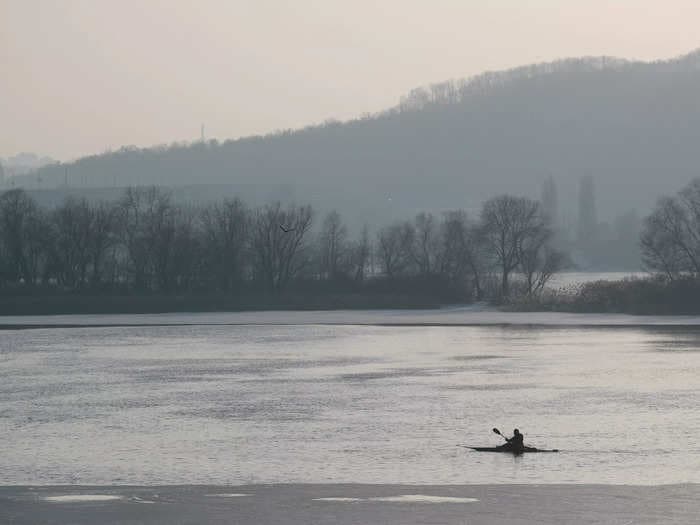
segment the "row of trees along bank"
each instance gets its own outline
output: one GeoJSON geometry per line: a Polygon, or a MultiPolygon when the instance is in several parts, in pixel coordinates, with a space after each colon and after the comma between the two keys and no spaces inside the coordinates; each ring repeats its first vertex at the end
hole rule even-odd
{"type": "Polygon", "coordinates": [[[6,294],[24,295],[37,293],[118,294],[278,293],[283,291],[338,292],[394,292],[412,294],[442,295],[446,301],[501,300],[518,294],[537,295],[552,275],[563,267],[565,256],[551,246],[552,232],[538,202],[505,194],[484,203],[479,218],[471,219],[463,210],[451,211],[439,217],[423,212],[408,220],[381,228],[371,239],[367,226],[356,238],[351,238],[338,213],[331,212],[315,225],[312,207],[273,203],[253,209],[237,198],[198,207],[176,204],[168,192],[153,188],[128,188],[116,203],[69,199],[54,209],[41,208],[22,190],[10,190],[0,196],[0,285],[6,294]]]}

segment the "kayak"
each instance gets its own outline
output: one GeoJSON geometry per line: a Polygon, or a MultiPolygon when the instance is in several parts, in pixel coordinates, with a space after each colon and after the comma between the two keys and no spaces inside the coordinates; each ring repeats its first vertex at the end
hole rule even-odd
{"type": "MultiPolygon", "coordinates": [[[[517,454],[519,454],[512,449],[513,448],[508,446],[488,447],[473,447],[464,445],[460,445],[460,446],[480,452],[495,452],[517,454]]],[[[557,449],[539,449],[535,447],[529,447],[525,446],[523,452],[531,453],[553,453],[560,451],[557,449]]]]}

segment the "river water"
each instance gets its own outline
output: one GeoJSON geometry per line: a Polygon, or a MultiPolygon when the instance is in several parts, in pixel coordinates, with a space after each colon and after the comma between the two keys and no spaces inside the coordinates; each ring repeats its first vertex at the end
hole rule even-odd
{"type": "Polygon", "coordinates": [[[353,326],[313,325],[153,326],[63,328],[0,331],[0,484],[154,484],[300,482],[424,483],[429,484],[512,483],[605,483],[648,484],[700,482],[700,409],[700,327],[426,326],[353,326]],[[560,454],[532,454],[521,457],[473,452],[456,445],[498,445],[503,441],[490,430],[495,426],[509,432],[519,426],[531,445],[563,449],[560,454]]]}

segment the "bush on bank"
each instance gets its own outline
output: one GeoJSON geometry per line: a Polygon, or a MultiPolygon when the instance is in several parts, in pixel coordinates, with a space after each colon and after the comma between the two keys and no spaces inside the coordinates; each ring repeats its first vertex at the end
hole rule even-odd
{"type": "Polygon", "coordinates": [[[514,299],[509,306],[510,310],[523,311],[556,311],[580,313],[621,313],[643,315],[687,315],[700,314],[700,279],[693,277],[686,277],[671,279],[659,276],[651,276],[647,278],[634,278],[615,281],[595,281],[564,289],[548,291],[536,297],[522,297],[514,299]]]}

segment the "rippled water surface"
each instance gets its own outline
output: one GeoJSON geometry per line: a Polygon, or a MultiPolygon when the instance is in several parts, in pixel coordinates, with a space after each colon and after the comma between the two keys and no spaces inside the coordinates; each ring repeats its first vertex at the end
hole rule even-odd
{"type": "Polygon", "coordinates": [[[145,484],[291,482],[470,483],[524,482],[657,483],[700,482],[700,328],[387,327],[307,326],[190,326],[12,330],[0,331],[0,484],[145,484]],[[517,458],[504,454],[482,454],[461,448],[456,444],[497,445],[502,441],[489,430],[495,426],[508,431],[518,425],[531,445],[563,449],[560,454],[532,454],[517,458]]]}

